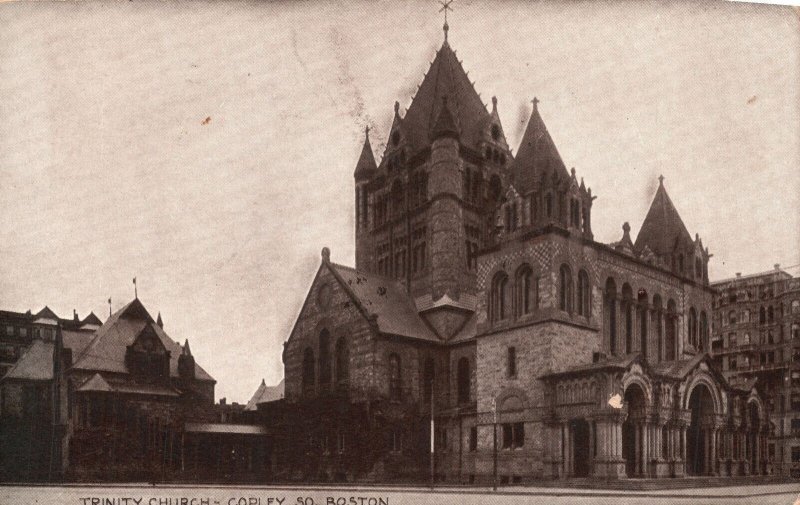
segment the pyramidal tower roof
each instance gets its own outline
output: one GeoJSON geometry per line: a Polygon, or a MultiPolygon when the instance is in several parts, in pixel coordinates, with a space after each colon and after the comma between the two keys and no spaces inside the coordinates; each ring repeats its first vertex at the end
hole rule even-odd
{"type": "Polygon", "coordinates": [[[409,137],[407,140],[415,151],[427,146],[431,139],[435,123],[440,115],[446,99],[453,120],[461,135],[461,142],[474,148],[480,140],[481,125],[489,118],[489,113],[446,39],[430,66],[402,121],[404,130],[409,137]]]}
{"type": "Polygon", "coordinates": [[[538,99],[534,98],[532,113],[513,163],[513,170],[515,185],[519,191],[525,192],[532,188],[536,180],[556,170],[559,177],[568,178],[569,174],[547,129],[538,110],[538,99]]]}
{"type": "Polygon", "coordinates": [[[659,177],[659,186],[646,217],[638,234],[634,247],[639,252],[647,245],[655,254],[661,256],[671,254],[680,245],[687,245],[693,242],[691,236],[668,195],[663,183],[663,177],[659,177]]]}
{"type": "Polygon", "coordinates": [[[367,177],[376,171],[377,171],[377,166],[371,146],[369,138],[369,128],[368,125],[365,129],[365,139],[359,159],[357,163],[354,175],[357,179],[363,176],[367,177]]]}

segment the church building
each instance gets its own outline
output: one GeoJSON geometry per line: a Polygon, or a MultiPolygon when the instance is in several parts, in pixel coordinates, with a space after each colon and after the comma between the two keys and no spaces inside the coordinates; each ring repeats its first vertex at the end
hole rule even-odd
{"type": "Polygon", "coordinates": [[[618,243],[596,243],[592,230],[593,191],[563,161],[547,129],[536,99],[521,142],[514,155],[504,133],[495,97],[485,106],[446,38],[406,111],[396,101],[393,121],[380,162],[376,162],[367,130],[355,171],[356,268],[335,263],[327,247],[300,314],[284,346],[285,399],[260,406],[276,433],[277,466],[288,480],[426,481],[432,472],[439,481],[520,483],[549,478],[590,477],[611,479],[769,474],[773,470],[765,449],[771,426],[758,391],[732,388],[708,358],[711,310],[715,294],[708,281],[709,250],[687,230],[661,178],[650,208],[635,239],[627,222],[618,243]]]}

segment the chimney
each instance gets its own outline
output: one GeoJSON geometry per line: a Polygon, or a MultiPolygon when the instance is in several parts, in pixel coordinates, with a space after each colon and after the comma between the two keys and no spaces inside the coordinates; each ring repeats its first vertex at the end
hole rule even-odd
{"type": "Polygon", "coordinates": [[[740,273],[742,272],[736,272],[736,274],[735,274],[737,278],[740,278],[742,274],[740,273]]]}
{"type": "Polygon", "coordinates": [[[76,310],[74,308],[73,310],[73,320],[76,322],[80,321],[79,320],[78,314],[76,310]]]}
{"type": "Polygon", "coordinates": [[[219,404],[224,406],[225,404],[226,406],[227,402],[226,397],[224,397],[219,400],[219,404]]]}

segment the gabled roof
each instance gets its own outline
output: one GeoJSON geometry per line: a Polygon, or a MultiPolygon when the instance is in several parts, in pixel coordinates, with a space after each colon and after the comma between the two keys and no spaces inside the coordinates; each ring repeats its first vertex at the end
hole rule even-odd
{"type": "Polygon", "coordinates": [[[634,246],[637,251],[641,251],[646,244],[658,257],[671,254],[679,247],[693,244],[693,240],[664,187],[662,178],[650,208],[638,234],[634,246]]]}
{"type": "Polygon", "coordinates": [[[474,147],[480,142],[481,126],[489,114],[449,44],[445,41],[437,53],[402,121],[404,132],[409,136],[408,141],[415,152],[429,145],[434,124],[441,111],[445,96],[455,123],[460,131],[462,144],[474,147]]]}
{"type": "Polygon", "coordinates": [[[261,383],[245,407],[245,410],[250,411],[257,410],[257,405],[260,403],[264,403],[281,399],[284,397],[284,378],[276,386],[267,386],[263,378],[261,383]]]}
{"type": "Polygon", "coordinates": [[[109,392],[113,391],[113,390],[106,380],[98,373],[97,373],[77,389],[78,392],[109,392]]]}
{"type": "Polygon", "coordinates": [[[378,275],[359,272],[352,268],[332,263],[326,263],[345,288],[352,294],[361,309],[368,315],[376,316],[379,331],[383,333],[436,342],[440,341],[433,332],[424,322],[418,313],[412,299],[396,281],[378,275]]]}
{"type": "Polygon", "coordinates": [[[95,312],[90,312],[90,314],[85,317],[81,322],[81,325],[87,325],[87,324],[100,326],[102,325],[102,321],[93,313],[95,312]]]}
{"type": "Polygon", "coordinates": [[[33,316],[34,320],[44,319],[48,319],[52,320],[56,322],[60,321],[60,318],[47,306],[46,306],[33,316]]]}
{"type": "MultiPolygon", "coordinates": [[[[182,350],[181,346],[170,338],[154,321],[143,305],[138,299],[134,299],[111,316],[96,332],[92,341],[80,355],[76,357],[73,368],[85,370],[128,373],[125,363],[126,348],[133,343],[141,332],[147,327],[155,334],[170,353],[170,376],[179,378],[177,363],[182,350]]],[[[214,381],[197,363],[194,371],[197,380],[214,381]]]]}
{"type": "Polygon", "coordinates": [[[367,178],[377,171],[377,166],[371,146],[369,138],[369,129],[367,128],[365,132],[365,138],[361,153],[355,169],[354,176],[356,179],[363,178],[367,178]]]}
{"type": "Polygon", "coordinates": [[[534,106],[527,126],[518,150],[512,165],[512,172],[514,176],[514,182],[519,191],[524,194],[533,189],[535,183],[540,179],[551,174],[555,171],[560,179],[567,180],[570,176],[544,123],[538,110],[537,100],[534,100],[534,106]]]}
{"type": "Polygon", "coordinates": [[[46,381],[53,379],[53,362],[54,344],[51,342],[44,342],[40,340],[34,340],[32,344],[3,378],[5,380],[14,379],[12,380],[46,381]]]}

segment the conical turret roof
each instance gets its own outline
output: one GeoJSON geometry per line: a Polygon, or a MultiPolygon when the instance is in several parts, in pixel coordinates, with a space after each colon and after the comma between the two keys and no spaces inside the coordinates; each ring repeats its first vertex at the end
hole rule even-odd
{"type": "Polygon", "coordinates": [[[640,251],[647,245],[658,257],[673,253],[679,246],[684,246],[693,244],[691,236],[668,195],[664,186],[662,177],[650,208],[639,232],[634,247],[636,251],[640,251]]]}
{"type": "Polygon", "coordinates": [[[568,179],[569,174],[553,141],[542,119],[537,106],[538,100],[534,98],[534,105],[531,116],[512,166],[515,184],[520,193],[525,193],[531,189],[537,180],[556,171],[559,178],[568,179]]]}
{"type": "Polygon", "coordinates": [[[365,138],[361,153],[355,169],[354,177],[357,179],[363,178],[367,178],[377,171],[377,166],[369,139],[369,128],[367,127],[365,131],[365,138]]]}
{"type": "Polygon", "coordinates": [[[445,41],[438,51],[415,96],[403,120],[403,126],[408,136],[407,141],[412,146],[412,151],[416,151],[428,145],[432,136],[434,126],[441,113],[445,96],[454,122],[460,132],[462,144],[474,147],[479,143],[481,126],[489,114],[450,45],[445,41]]]}

